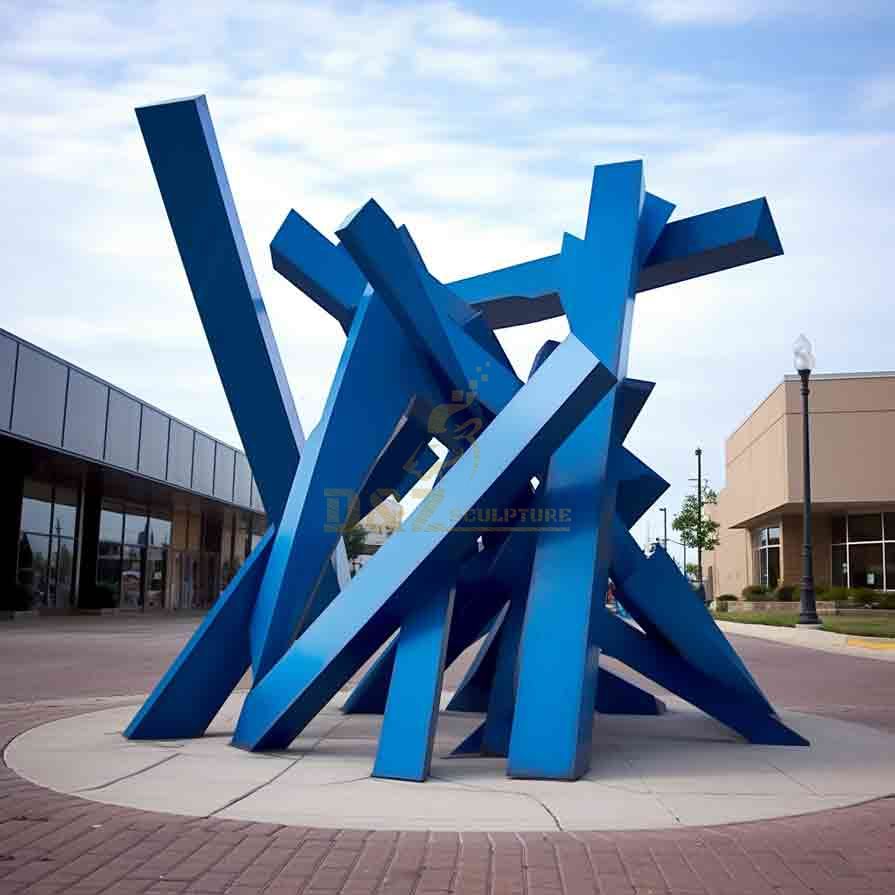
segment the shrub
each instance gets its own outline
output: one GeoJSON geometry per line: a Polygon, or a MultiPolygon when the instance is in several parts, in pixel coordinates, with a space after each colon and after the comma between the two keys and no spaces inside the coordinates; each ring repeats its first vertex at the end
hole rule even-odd
{"type": "Polygon", "coordinates": [[[93,588],[82,592],[78,601],[79,608],[90,609],[97,609],[116,608],[118,600],[118,590],[115,586],[107,584],[96,584],[93,588]]]}
{"type": "Polygon", "coordinates": [[[746,600],[753,600],[757,597],[765,596],[768,592],[768,589],[760,585],[749,585],[742,590],[742,597],[746,600]]]}
{"type": "Polygon", "coordinates": [[[0,593],[0,611],[26,611],[31,609],[33,604],[33,594],[30,588],[17,584],[9,590],[3,589],[0,593]]]}
{"type": "Polygon", "coordinates": [[[774,592],[773,596],[776,601],[791,602],[796,599],[796,586],[781,582],[774,592]]]}
{"type": "Polygon", "coordinates": [[[735,602],[739,599],[736,595],[730,594],[721,594],[717,599],[724,602],[735,602]]]}
{"type": "Polygon", "coordinates": [[[850,597],[853,604],[860,607],[871,605],[878,599],[879,592],[870,588],[854,588],[851,592],[850,597]]]}
{"type": "Polygon", "coordinates": [[[877,604],[879,608],[889,610],[895,610],[895,592],[884,592],[877,598],[877,604]]]}
{"type": "Polygon", "coordinates": [[[824,599],[830,599],[826,595],[831,588],[827,585],[816,585],[815,590],[816,596],[824,596],[824,599]]]}
{"type": "Polygon", "coordinates": [[[848,588],[840,586],[836,586],[828,588],[824,595],[825,600],[834,602],[838,604],[848,603],[850,599],[850,592],[848,588]]]}

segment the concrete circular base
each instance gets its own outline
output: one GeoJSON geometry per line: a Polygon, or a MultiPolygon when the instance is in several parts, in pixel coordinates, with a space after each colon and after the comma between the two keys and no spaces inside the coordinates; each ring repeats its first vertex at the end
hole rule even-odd
{"type": "Polygon", "coordinates": [[[120,735],[136,708],[116,707],[45,724],[20,735],[6,749],[5,762],[22,777],[52,789],[97,801],[147,810],[294,825],[364,829],[497,831],[649,829],[767,819],[847,805],[890,794],[895,787],[895,738],[865,726],[803,714],[784,713],[785,721],[812,742],[811,748],[755,746],[743,743],[728,730],[685,704],[669,699],[669,713],[659,717],[595,716],[593,763],[588,777],[574,783],[508,779],[503,759],[444,758],[479,721],[477,716],[450,713],[440,717],[430,780],[422,785],[370,778],[380,721],[376,716],[342,716],[337,700],[314,720],[287,752],[251,754],[228,746],[243,694],[229,700],[205,737],[195,740],[129,742],[120,735]]]}

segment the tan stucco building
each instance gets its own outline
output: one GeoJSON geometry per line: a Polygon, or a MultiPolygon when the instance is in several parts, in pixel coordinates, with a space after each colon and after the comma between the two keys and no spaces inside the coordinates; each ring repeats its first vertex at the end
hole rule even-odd
{"type": "MultiPolygon", "coordinates": [[[[895,373],[826,374],[812,375],[810,400],[813,558],[816,584],[895,589],[895,373]]],[[[718,507],[710,507],[711,516],[721,523],[719,546],[703,558],[705,587],[710,595],[739,594],[747,584],[762,584],[771,588],[782,582],[798,585],[802,569],[803,455],[800,380],[788,375],[726,441],[726,485],[719,493],[718,507]]]]}

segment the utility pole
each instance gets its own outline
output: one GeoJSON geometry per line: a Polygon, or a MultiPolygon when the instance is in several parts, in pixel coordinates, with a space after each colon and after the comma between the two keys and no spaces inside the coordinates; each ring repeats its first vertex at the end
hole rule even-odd
{"type": "Polygon", "coordinates": [[[663,515],[663,546],[667,554],[668,535],[667,537],[667,508],[663,507],[659,510],[663,515]]]}
{"type": "Polygon", "coordinates": [[[697,462],[697,530],[696,534],[697,538],[697,586],[701,591],[703,583],[702,548],[702,478],[701,465],[702,449],[698,447],[695,451],[697,462]]]}

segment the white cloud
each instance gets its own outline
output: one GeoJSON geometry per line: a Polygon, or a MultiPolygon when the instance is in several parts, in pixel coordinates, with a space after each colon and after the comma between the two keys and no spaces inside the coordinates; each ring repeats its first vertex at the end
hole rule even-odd
{"type": "MultiPolygon", "coordinates": [[[[459,3],[361,4],[342,10],[315,3],[177,4],[166,1],[136,5],[93,4],[88,11],[24,6],[2,16],[0,76],[6,89],[0,113],[0,189],[4,197],[5,291],[1,324],[221,437],[236,440],[234,428],[181,268],[132,109],[137,105],[206,91],[246,237],[306,431],[317,421],[344,340],[339,326],[270,269],[268,242],[292,205],[329,235],[350,210],[373,194],[397,221],[408,224],[434,272],[446,280],[558,250],[563,230],[582,232],[593,163],[645,157],[649,189],[678,203],[678,217],[767,193],[787,252],[783,258],[640,297],[635,322],[631,372],[660,383],[631,437],[644,459],[676,484],[667,506],[674,507],[686,488],[694,444],[701,441],[710,477],[720,482],[722,440],[787,370],[792,337],[803,329],[814,338],[824,370],[892,367],[884,334],[895,327],[883,271],[893,194],[893,129],[881,116],[874,132],[798,126],[806,97],[787,89],[640,65],[571,34],[538,30],[472,11],[459,3]]],[[[543,339],[565,334],[560,320],[500,336],[522,372],[543,339]]],[[[884,83],[867,89],[868,107],[884,112],[891,95],[884,83]]],[[[711,4],[676,4],[664,13],[708,17],[711,4]]],[[[732,5],[739,15],[772,15],[772,3],[732,5]]]]}
{"type": "Polygon", "coordinates": [[[809,16],[816,19],[850,16],[875,15],[885,11],[885,5],[877,0],[865,0],[859,3],[839,4],[820,4],[806,0],[591,0],[595,5],[632,12],[658,25],[732,26],[788,16],[809,16]]]}

